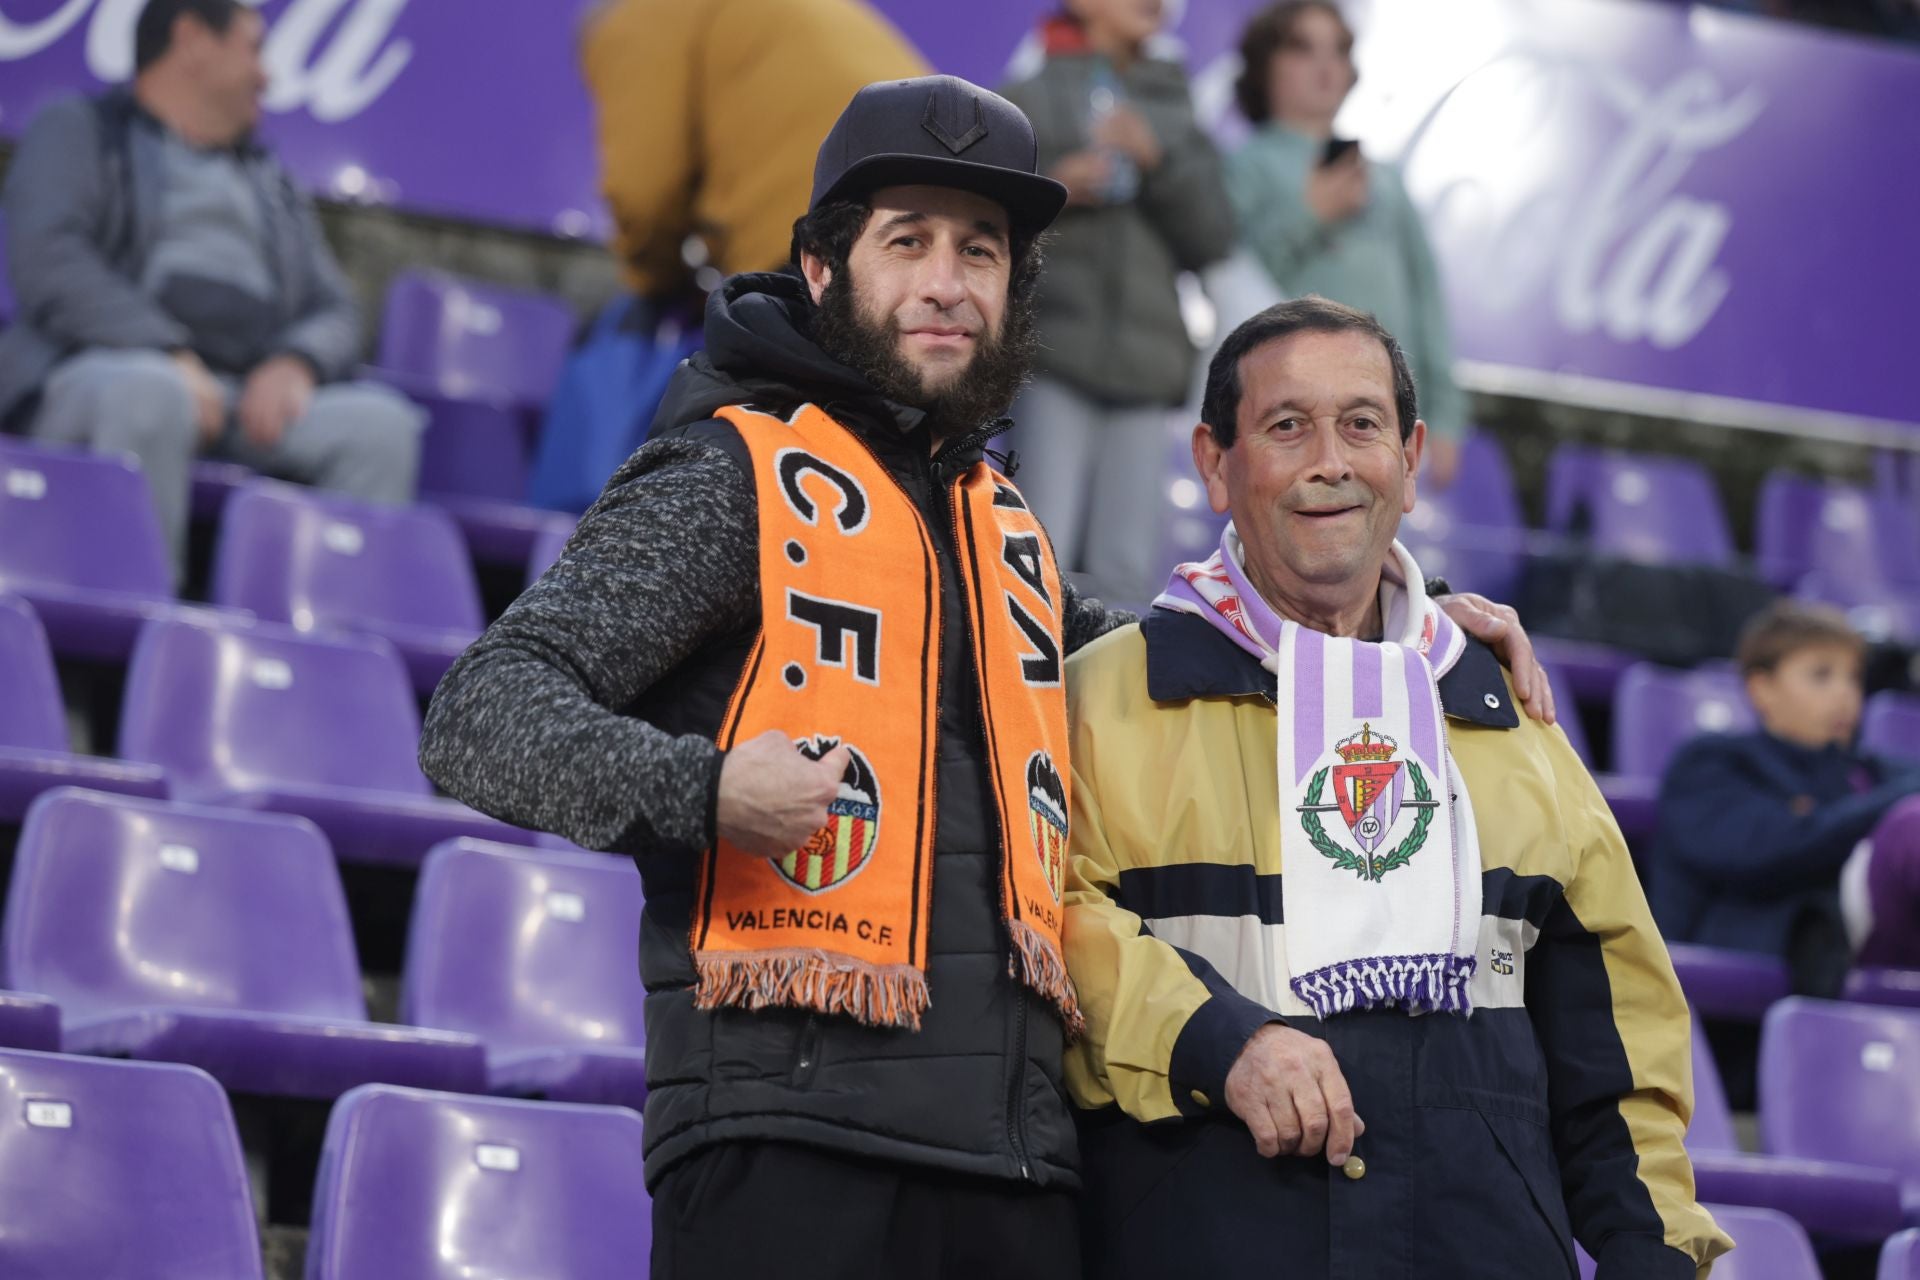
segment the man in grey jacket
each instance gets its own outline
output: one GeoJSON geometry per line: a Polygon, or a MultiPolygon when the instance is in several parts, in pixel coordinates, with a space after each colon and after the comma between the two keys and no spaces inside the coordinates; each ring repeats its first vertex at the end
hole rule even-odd
{"type": "Polygon", "coordinates": [[[184,545],[191,460],[197,452],[232,459],[261,471],[378,501],[401,503],[412,497],[422,413],[385,387],[341,381],[359,356],[361,337],[356,308],[306,199],[252,137],[266,80],[260,57],[263,19],[236,0],[150,0],[137,22],[135,81],[95,99],[66,99],[45,108],[22,137],[3,193],[11,277],[20,321],[0,335],[0,426],[43,440],[134,454],[145,469],[177,567],[184,545]]]}

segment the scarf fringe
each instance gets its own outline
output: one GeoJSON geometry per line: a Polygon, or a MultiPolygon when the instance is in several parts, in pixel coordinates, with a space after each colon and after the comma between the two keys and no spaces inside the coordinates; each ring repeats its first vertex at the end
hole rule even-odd
{"type": "Polygon", "coordinates": [[[1060,949],[1053,940],[1023,921],[1009,920],[1008,924],[1013,944],[1009,965],[1011,976],[1054,1005],[1062,1019],[1069,1042],[1077,1041],[1085,1033],[1085,1021],[1060,949]]]}
{"type": "Polygon", "coordinates": [[[1477,968],[1476,956],[1434,955],[1371,957],[1331,965],[1291,979],[1292,991],[1321,1019],[1359,1008],[1402,1008],[1414,1013],[1471,1013],[1467,987],[1477,968]]]}
{"type": "Polygon", "coordinates": [[[730,1006],[754,1011],[776,1007],[806,1008],[821,1013],[847,1015],[866,1025],[918,1031],[930,998],[925,975],[912,965],[873,965],[823,950],[795,949],[763,952],[696,953],[695,1007],[706,1010],[730,1006]]]}

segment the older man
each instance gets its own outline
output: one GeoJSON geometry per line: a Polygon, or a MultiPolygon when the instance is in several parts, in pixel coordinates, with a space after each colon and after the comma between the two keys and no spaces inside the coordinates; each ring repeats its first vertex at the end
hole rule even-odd
{"type": "Polygon", "coordinates": [[[177,570],[184,555],[191,459],[202,453],[375,501],[401,504],[412,498],[424,414],[386,387],[349,381],[363,338],[355,304],[306,198],[253,136],[267,79],[261,60],[264,20],[239,0],[147,0],[135,26],[135,80],[93,99],[69,98],[48,105],[23,135],[4,190],[10,279],[19,302],[20,321],[0,335],[0,427],[44,440],[134,456],[144,469],[177,570]]]}
{"type": "Polygon", "coordinates": [[[1433,605],[1395,531],[1413,501],[1425,431],[1402,349],[1371,317],[1316,297],[1274,306],[1237,329],[1213,360],[1193,453],[1213,507],[1234,517],[1210,562],[1180,566],[1149,618],[1089,645],[1069,663],[1072,834],[1065,939],[1089,1034],[1068,1057],[1068,1081],[1082,1106],[1089,1273],[1110,1276],[1285,1274],[1292,1280],[1380,1275],[1524,1280],[1573,1275],[1576,1237],[1616,1280],[1694,1277],[1728,1244],[1696,1202],[1682,1139],[1690,1108],[1688,1013],[1614,821],[1561,732],[1515,715],[1512,690],[1492,656],[1433,605]]]}

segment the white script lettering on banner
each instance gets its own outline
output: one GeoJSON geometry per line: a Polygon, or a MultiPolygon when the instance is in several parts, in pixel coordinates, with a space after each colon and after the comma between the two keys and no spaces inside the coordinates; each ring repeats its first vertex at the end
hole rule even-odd
{"type": "Polygon", "coordinates": [[[1493,310],[1513,310],[1549,289],[1554,315],[1569,332],[1674,349],[1696,337],[1725,303],[1734,284],[1718,261],[1736,213],[1725,204],[1686,193],[1683,183],[1699,157],[1736,140],[1764,110],[1765,98],[1756,90],[1730,91],[1705,69],[1687,69],[1663,86],[1651,90],[1607,66],[1512,52],[1481,65],[1438,96],[1411,133],[1401,158],[1436,236],[1448,249],[1449,266],[1489,286],[1481,297],[1493,310]],[[1569,158],[1599,154],[1599,162],[1571,168],[1569,158]]]}
{"type": "MultiPolygon", "coordinates": [[[[390,37],[409,0],[292,0],[271,21],[262,54],[270,79],[264,106],[279,113],[305,108],[317,120],[331,123],[353,118],[378,99],[413,59],[411,42],[390,37]]],[[[85,44],[87,68],[100,82],[123,82],[132,75],[134,26],[146,0],[66,0],[51,13],[29,22],[7,16],[7,0],[0,0],[0,63],[23,60],[46,50],[75,28],[92,8],[85,44]]]]}

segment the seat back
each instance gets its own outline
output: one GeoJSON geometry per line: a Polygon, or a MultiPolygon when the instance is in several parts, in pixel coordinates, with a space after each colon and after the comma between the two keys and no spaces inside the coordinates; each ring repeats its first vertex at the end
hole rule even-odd
{"type": "Polygon", "coordinates": [[[197,1068],[0,1050],[0,1274],[18,1280],[137,1276],[144,1280],[256,1280],[263,1275],[252,1201],[232,1113],[221,1087],[197,1068]]]}
{"type": "Polygon", "coordinates": [[[1920,1280],[1920,1228],[1909,1228],[1890,1237],[1883,1245],[1875,1280],[1920,1280]]]}
{"type": "Polygon", "coordinates": [[[1560,532],[1584,531],[1595,551],[1649,563],[1730,565],[1736,552],[1718,491],[1707,468],[1688,460],[1563,446],[1550,460],[1548,472],[1549,526],[1560,532]]]}
{"type": "Polygon", "coordinates": [[[1165,497],[1161,547],[1158,563],[1170,572],[1175,564],[1205,560],[1219,548],[1220,537],[1229,517],[1212,511],[1204,485],[1196,470],[1191,451],[1191,424],[1184,424],[1169,416],[1162,466],[1162,486],[1165,497]]]}
{"type": "Polygon", "coordinates": [[[1920,580],[1913,563],[1920,540],[1913,513],[1893,496],[1785,472],[1773,472],[1762,482],[1757,518],[1757,552],[1763,574],[1782,587],[1794,586],[1807,574],[1817,574],[1827,593],[1848,601],[1871,598],[1887,584],[1912,585],[1920,580]]]}
{"type": "Polygon", "coordinates": [[[1774,1004],[1763,1022],[1759,1075],[1760,1127],[1765,1149],[1776,1154],[1867,1165],[1894,1170],[1910,1180],[1920,1176],[1920,1010],[1792,998],[1774,1004]]]}
{"type": "Polygon", "coordinates": [[[67,751],[69,739],[55,665],[43,626],[30,606],[16,596],[0,593],[0,746],[51,751],[67,751]]]}
{"type": "Polygon", "coordinates": [[[417,763],[418,709],[407,671],[390,644],[373,637],[305,636],[286,627],[200,619],[155,619],[145,624],[130,662],[119,742],[124,758],[163,765],[172,774],[177,794],[189,797],[270,788],[276,784],[327,785],[428,795],[432,792],[417,763]]]}
{"type": "Polygon", "coordinates": [[[1920,696],[1885,690],[1867,699],[1863,712],[1859,738],[1861,747],[1867,751],[1912,760],[1920,760],[1920,696]]]}
{"type": "Polygon", "coordinates": [[[541,529],[536,536],[530,553],[526,580],[529,585],[536,581],[558,560],[576,527],[571,522],[551,524],[541,529]]]}
{"type": "Polygon", "coordinates": [[[1690,738],[1700,734],[1746,732],[1757,723],[1738,673],[1726,668],[1707,668],[1684,671],[1642,663],[1627,668],[1614,694],[1614,771],[1628,776],[1660,778],[1675,751],[1690,738]]]}
{"type": "Polygon", "coordinates": [[[330,1117],[315,1194],[306,1280],[460,1280],[479,1275],[541,1280],[630,1274],[644,1269],[651,1242],[651,1213],[643,1187],[642,1121],[628,1109],[472,1097],[374,1085],[353,1089],[339,1100],[330,1117]]]}
{"type": "Polygon", "coordinates": [[[32,446],[0,434],[0,582],[38,583],[116,592],[160,601],[172,597],[171,568],[146,477],[130,458],[32,446]]]}
{"type": "Polygon", "coordinates": [[[402,1018],[410,1024],[473,1033],[496,1049],[564,1045],[644,1046],[644,992],[638,972],[636,948],[642,905],[641,881],[632,861],[599,855],[540,852],[463,838],[438,845],[425,860],[415,902],[402,996],[402,1018]]]}
{"type": "Polygon", "coordinates": [[[1685,1141],[1689,1152],[1737,1152],[1741,1150],[1715,1058],[1697,1013],[1691,1017],[1692,1074],[1694,1089],[1694,1111],[1685,1141]]]}
{"type": "Polygon", "coordinates": [[[1542,666],[1546,673],[1555,704],[1556,720],[1575,752],[1590,771],[1595,767],[1595,763],[1581,713],[1570,681],[1558,666],[1543,661],[1542,666]]]}
{"type": "Polygon", "coordinates": [[[1806,1231],[1792,1217],[1773,1209],[1708,1204],[1707,1208],[1718,1224],[1734,1241],[1735,1249],[1713,1264],[1713,1280],[1821,1280],[1822,1272],[1806,1231]]]}
{"type": "Polygon", "coordinates": [[[214,601],[246,609],[269,621],[290,623],[298,630],[335,627],[349,630],[382,623],[445,631],[479,632],[483,624],[480,596],[469,555],[456,525],[444,512],[425,506],[395,507],[359,502],[289,485],[260,480],[236,492],[226,506],[215,564],[214,601]]]}
{"type": "Polygon", "coordinates": [[[1462,443],[1458,469],[1452,484],[1443,490],[1430,485],[1422,487],[1420,501],[1443,497],[1448,503],[1456,523],[1490,529],[1519,530],[1525,526],[1517,490],[1508,461],[1497,439],[1487,432],[1476,430],[1468,434],[1462,443]]]}
{"type": "Polygon", "coordinates": [[[448,396],[503,397],[532,405],[542,404],[554,389],[577,327],[573,310],[557,297],[464,280],[445,273],[409,270],[396,275],[387,292],[379,345],[379,365],[422,379],[448,396]]]}
{"type": "Polygon", "coordinates": [[[58,1000],[68,1021],[145,1006],[216,1008],[358,1020],[367,1016],[345,900],[330,849],[321,833],[305,819],[197,807],[62,788],[36,799],[22,829],[0,941],[0,985],[45,993],[58,1000]]]}

